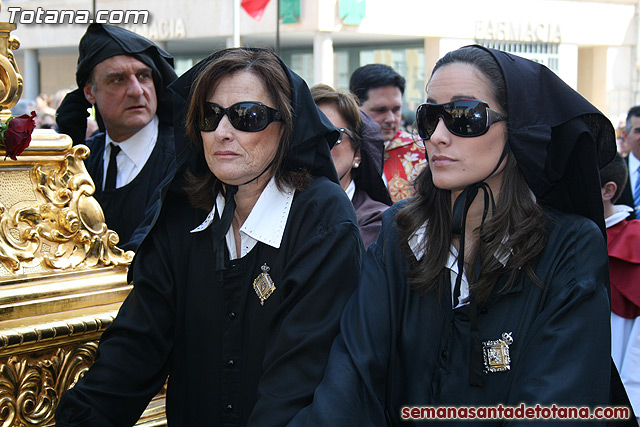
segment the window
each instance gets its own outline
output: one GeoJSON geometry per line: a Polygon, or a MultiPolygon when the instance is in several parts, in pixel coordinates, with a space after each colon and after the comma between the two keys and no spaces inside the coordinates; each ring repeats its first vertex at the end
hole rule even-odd
{"type": "Polygon", "coordinates": [[[529,42],[503,41],[491,40],[476,40],[477,43],[483,46],[508,52],[534,61],[543,64],[556,73],[558,73],[559,67],[559,55],[558,51],[559,43],[529,42]]]}

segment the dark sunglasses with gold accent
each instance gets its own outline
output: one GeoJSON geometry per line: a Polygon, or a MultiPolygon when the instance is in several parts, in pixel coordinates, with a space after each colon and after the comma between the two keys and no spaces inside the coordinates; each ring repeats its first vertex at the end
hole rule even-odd
{"type": "Polygon", "coordinates": [[[199,131],[206,132],[210,132],[215,130],[225,114],[226,114],[231,124],[235,129],[246,132],[258,132],[264,130],[272,121],[284,121],[280,112],[260,102],[251,101],[235,103],[226,108],[214,103],[206,101],[196,125],[199,131]]]}
{"type": "Polygon", "coordinates": [[[424,103],[417,108],[416,121],[418,132],[422,140],[429,140],[433,134],[441,118],[447,129],[454,135],[462,137],[476,137],[485,134],[489,129],[491,125],[500,121],[504,121],[508,118],[495,111],[490,109],[487,103],[483,101],[472,99],[464,99],[442,104],[424,103]]]}

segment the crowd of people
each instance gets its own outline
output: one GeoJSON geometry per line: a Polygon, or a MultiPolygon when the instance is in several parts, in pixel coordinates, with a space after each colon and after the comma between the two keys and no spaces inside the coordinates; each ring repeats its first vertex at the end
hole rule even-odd
{"type": "MultiPolygon", "coordinates": [[[[608,119],[545,66],[513,55],[475,45],[449,52],[436,63],[416,114],[415,135],[400,126],[405,79],[386,64],[368,64],[353,71],[348,92],[320,84],[310,87],[272,51],[253,47],[218,50],[177,78],[170,55],[145,38],[118,27],[92,23],[80,42],[76,89],[68,93],[57,109],[57,129],[92,149],[86,163],[109,227],[119,232],[121,247],[137,251],[127,277],[134,286],[111,327],[102,336],[95,363],[81,380],[62,397],[56,413],[56,426],[122,426],[135,424],[148,403],[168,379],[167,418],[171,426],[305,426],[400,425],[409,408],[503,406],[625,407],[631,416],[618,425],[636,425],[640,411],[640,223],[631,217],[640,200],[640,107],[631,108],[623,136],[631,148],[626,160],[616,154],[616,134],[608,119]],[[89,108],[94,108],[98,129],[87,132],[89,108]]],[[[585,420],[548,420],[565,426],[585,420]]],[[[515,420],[497,419],[484,425],[504,425],[515,420]]]]}

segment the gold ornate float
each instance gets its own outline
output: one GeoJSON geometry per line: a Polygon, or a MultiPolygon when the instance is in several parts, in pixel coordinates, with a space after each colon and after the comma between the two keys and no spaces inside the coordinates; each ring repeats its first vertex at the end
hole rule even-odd
{"type": "MultiPolygon", "coordinates": [[[[85,146],[72,147],[70,137],[46,130],[36,130],[31,145],[17,160],[0,160],[0,426],[54,426],[53,414],[62,393],[75,384],[93,362],[100,335],[112,322],[120,305],[131,289],[126,280],[127,268],[133,257],[133,252],[125,252],[117,247],[118,236],[105,225],[102,209],[92,196],[96,189],[82,162],[90,152],[85,146]]],[[[162,393],[152,403],[138,425],[151,426],[164,425],[164,398],[162,393]]]]}
{"type": "MultiPolygon", "coordinates": [[[[132,288],[125,277],[134,253],[123,251],[117,247],[118,235],[107,227],[101,207],[93,197],[95,186],[83,163],[89,154],[89,149],[82,145],[73,147],[70,137],[48,130],[35,130],[30,147],[14,160],[0,157],[0,426],[53,426],[55,410],[62,394],[82,377],[94,360],[100,335],[113,321],[121,304],[132,288]]],[[[19,101],[23,82],[11,51],[20,45],[8,36],[16,24],[0,23],[0,118],[4,123],[10,116],[10,109],[19,101]]],[[[164,406],[164,390],[151,403],[137,425],[148,427],[166,425],[164,406]]]]}

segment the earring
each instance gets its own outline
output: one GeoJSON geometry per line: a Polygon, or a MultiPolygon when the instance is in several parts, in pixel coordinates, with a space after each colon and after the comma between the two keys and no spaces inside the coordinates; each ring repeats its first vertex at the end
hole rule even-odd
{"type": "Polygon", "coordinates": [[[360,167],[359,166],[359,163],[358,162],[354,162],[354,163],[353,167],[356,168],[360,167]]]}

